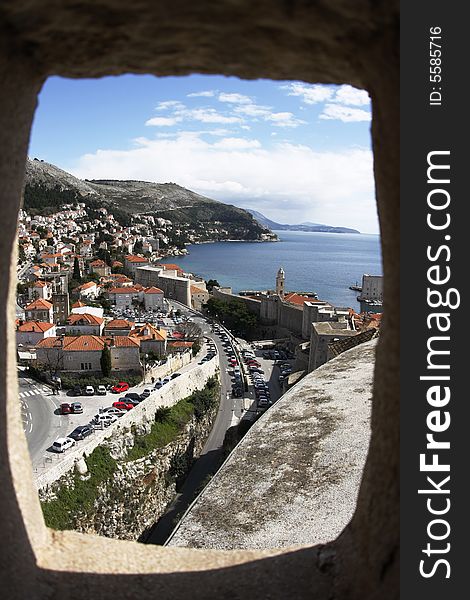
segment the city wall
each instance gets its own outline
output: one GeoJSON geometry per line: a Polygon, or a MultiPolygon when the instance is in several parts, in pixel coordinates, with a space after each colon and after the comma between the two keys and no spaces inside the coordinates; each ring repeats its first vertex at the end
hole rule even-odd
{"type": "Polygon", "coordinates": [[[125,429],[129,429],[133,425],[142,425],[149,422],[153,422],[156,410],[160,407],[170,407],[197,390],[203,389],[208,379],[219,371],[219,361],[217,355],[212,360],[200,365],[165,384],[160,390],[154,392],[145,400],[121,417],[115,423],[103,430],[98,430],[87,440],[80,441],[74,449],[67,452],[65,456],[61,455],[54,458],[59,462],[44,473],[37,476],[35,481],[37,489],[40,490],[51,484],[75,467],[75,463],[82,458],[89,455],[94,449],[105,441],[115,436],[119,436],[125,429]]]}

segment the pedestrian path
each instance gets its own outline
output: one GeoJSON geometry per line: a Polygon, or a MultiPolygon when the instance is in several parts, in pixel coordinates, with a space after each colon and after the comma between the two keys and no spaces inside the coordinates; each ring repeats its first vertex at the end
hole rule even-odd
{"type": "Polygon", "coordinates": [[[40,388],[36,386],[32,386],[29,390],[20,392],[19,395],[20,398],[24,398],[38,395],[42,395],[48,393],[50,393],[51,389],[44,386],[44,387],[40,388]]]}

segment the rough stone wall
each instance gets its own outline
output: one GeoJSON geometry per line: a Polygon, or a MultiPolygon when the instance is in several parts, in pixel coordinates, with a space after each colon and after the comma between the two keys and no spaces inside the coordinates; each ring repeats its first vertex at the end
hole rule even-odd
{"type": "MultiPolygon", "coordinates": [[[[171,478],[170,470],[172,459],[176,456],[188,453],[189,460],[198,457],[211,430],[217,408],[198,422],[193,417],[175,441],[137,460],[125,461],[128,450],[134,445],[135,434],[131,431],[110,439],[103,443],[110,449],[112,457],[118,459],[117,469],[112,478],[99,486],[99,494],[92,511],[79,513],[74,519],[73,530],[85,533],[90,533],[125,540],[136,540],[157,521],[173,498],[176,492],[176,483],[171,478]]],[[[42,501],[54,498],[58,488],[64,486],[73,487],[73,470],[59,480],[41,490],[39,496],[42,501]]]]}
{"type": "Polygon", "coordinates": [[[0,532],[6,543],[0,549],[2,589],[9,599],[64,597],[74,600],[87,596],[118,600],[125,597],[191,599],[230,597],[235,599],[336,598],[358,600],[398,598],[399,534],[399,307],[395,300],[399,276],[399,0],[341,0],[302,2],[279,0],[198,2],[149,0],[85,0],[73,3],[50,0],[2,0],[0,7],[0,148],[0,200],[2,208],[0,279],[0,334],[8,350],[0,355],[0,457],[0,532]],[[182,549],[143,548],[136,544],[71,533],[51,532],[45,528],[36,494],[19,410],[14,327],[15,315],[16,229],[30,129],[40,87],[47,76],[92,77],[124,73],[151,73],[157,75],[180,75],[190,73],[214,73],[249,78],[300,80],[313,83],[347,83],[369,90],[373,107],[372,135],[376,192],[381,232],[384,281],[384,315],[378,347],[374,383],[370,447],[353,519],[338,539],[328,545],[287,551],[199,552],[182,549]],[[120,561],[108,561],[109,556],[120,556],[120,561]]]}

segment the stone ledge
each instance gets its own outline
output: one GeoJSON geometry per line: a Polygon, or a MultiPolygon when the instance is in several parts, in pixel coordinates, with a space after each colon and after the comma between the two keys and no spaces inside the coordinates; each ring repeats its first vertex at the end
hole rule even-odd
{"type": "Polygon", "coordinates": [[[186,515],[168,545],[201,548],[226,549],[247,549],[278,548],[301,544],[326,543],[339,535],[352,516],[369,445],[372,386],[376,339],[344,353],[307,376],[285,394],[250,430],[186,515]]]}

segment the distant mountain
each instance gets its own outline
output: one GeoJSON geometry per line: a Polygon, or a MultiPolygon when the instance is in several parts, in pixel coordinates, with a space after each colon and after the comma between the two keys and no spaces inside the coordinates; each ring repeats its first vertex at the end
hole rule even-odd
{"type": "Polygon", "coordinates": [[[327,225],[309,222],[294,225],[286,224],[280,224],[269,219],[259,212],[251,209],[247,209],[255,218],[258,222],[272,230],[282,230],[295,231],[316,232],[343,233],[360,233],[359,231],[351,228],[330,226],[327,225]]]}
{"type": "Polygon", "coordinates": [[[148,214],[171,221],[174,225],[197,230],[196,239],[205,240],[204,231],[217,229],[220,234],[217,239],[258,240],[277,238],[265,225],[260,223],[246,210],[205,197],[174,183],[157,183],[129,180],[81,180],[53,165],[37,159],[27,161],[25,176],[24,208],[33,214],[50,214],[59,210],[62,205],[75,202],[83,202],[91,209],[106,207],[122,225],[130,225],[131,215],[148,214]]]}

